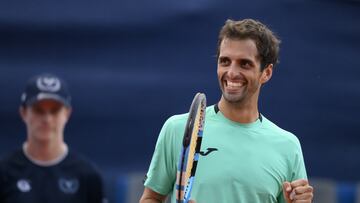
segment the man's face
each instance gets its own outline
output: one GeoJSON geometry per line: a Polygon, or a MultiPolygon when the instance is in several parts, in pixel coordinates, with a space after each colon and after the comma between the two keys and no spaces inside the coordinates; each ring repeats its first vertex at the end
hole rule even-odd
{"type": "Polygon", "coordinates": [[[36,139],[40,141],[47,141],[60,138],[63,134],[66,123],[71,113],[71,109],[66,107],[61,103],[54,100],[42,100],[37,102],[31,106],[24,108],[22,107],[20,111],[23,119],[27,127],[28,135],[28,139],[36,139]]]}
{"type": "Polygon", "coordinates": [[[221,43],[220,47],[217,70],[218,78],[223,97],[227,102],[231,103],[246,104],[249,102],[257,102],[261,84],[265,83],[271,76],[272,71],[272,65],[267,67],[264,71],[260,71],[260,67],[261,63],[259,59],[256,44],[252,39],[244,39],[242,40],[225,38],[221,43]],[[271,70],[267,70],[269,67],[271,70]]]}

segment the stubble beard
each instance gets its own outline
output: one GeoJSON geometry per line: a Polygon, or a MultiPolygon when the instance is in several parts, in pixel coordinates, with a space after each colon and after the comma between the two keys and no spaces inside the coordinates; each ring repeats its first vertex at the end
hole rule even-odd
{"type": "Polygon", "coordinates": [[[245,101],[245,97],[244,93],[232,94],[226,93],[223,89],[222,94],[223,98],[229,103],[235,104],[238,103],[243,103],[244,99],[245,101]]]}

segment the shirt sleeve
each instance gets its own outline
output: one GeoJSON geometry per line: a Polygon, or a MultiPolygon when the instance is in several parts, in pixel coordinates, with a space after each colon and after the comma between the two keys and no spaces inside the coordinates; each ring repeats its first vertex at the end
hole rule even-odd
{"type": "Polygon", "coordinates": [[[297,138],[296,147],[297,145],[297,149],[295,152],[294,157],[293,161],[294,159],[292,170],[291,179],[289,180],[293,181],[299,179],[307,179],[307,175],[305,166],[304,159],[300,143],[298,139],[297,138]]]}
{"type": "Polygon", "coordinates": [[[106,197],[105,199],[104,190],[103,181],[101,176],[99,172],[95,170],[94,172],[88,175],[87,180],[87,185],[88,189],[87,193],[88,199],[87,203],[106,203],[107,201],[106,197]]]}
{"type": "MultiPolygon", "coordinates": [[[[299,141],[296,137],[295,143],[295,147],[294,152],[292,155],[291,160],[293,160],[290,170],[291,170],[291,177],[288,178],[289,183],[290,182],[300,179],[307,179],[307,175],[305,166],[304,159],[302,152],[301,146],[299,141]]],[[[286,201],[283,195],[283,194],[282,190],[281,192],[277,198],[278,203],[286,203],[286,201]]]]}
{"type": "Polygon", "coordinates": [[[160,194],[164,195],[168,195],[172,191],[174,184],[176,180],[176,172],[177,170],[176,165],[180,149],[178,145],[179,141],[174,124],[172,117],[166,121],[161,130],[157,141],[155,149],[146,178],[144,182],[144,186],[160,194]]]}

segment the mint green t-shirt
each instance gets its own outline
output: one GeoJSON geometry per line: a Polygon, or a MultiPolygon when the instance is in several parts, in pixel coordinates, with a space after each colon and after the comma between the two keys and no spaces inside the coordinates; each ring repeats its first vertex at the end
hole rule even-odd
{"type": "MultiPolygon", "coordinates": [[[[307,179],[303,157],[299,141],[294,135],[280,128],[263,116],[253,123],[245,124],[234,122],[226,118],[220,111],[216,112],[213,105],[206,109],[205,125],[201,149],[202,153],[199,159],[191,197],[199,203],[268,203],[285,202],[282,193],[282,182],[291,181],[302,178],[307,179]]],[[[171,116],[165,123],[160,133],[144,185],[154,191],[164,195],[171,195],[171,202],[175,203],[175,186],[177,167],[184,132],[184,128],[188,114],[171,116]]]]}

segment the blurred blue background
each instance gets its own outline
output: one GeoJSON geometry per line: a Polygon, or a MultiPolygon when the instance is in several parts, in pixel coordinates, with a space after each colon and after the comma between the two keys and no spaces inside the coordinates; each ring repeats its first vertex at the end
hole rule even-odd
{"type": "Polygon", "coordinates": [[[209,104],[215,104],[220,97],[216,73],[216,53],[218,32],[226,19],[254,18],[263,22],[279,35],[282,41],[279,64],[276,68],[272,79],[263,89],[260,101],[260,111],[279,126],[296,134],[301,140],[309,177],[329,179],[338,182],[350,184],[360,181],[360,138],[357,130],[360,124],[358,117],[360,98],[360,0],[289,0],[245,1],[185,0],[181,1],[169,0],[146,1],[134,0],[76,0],[48,1],[36,0],[2,0],[0,7],[0,154],[19,147],[26,136],[25,128],[18,114],[21,93],[28,78],[38,73],[47,72],[58,74],[68,81],[73,98],[73,114],[66,130],[65,138],[71,148],[92,159],[104,173],[112,199],[117,202],[126,201],[114,195],[114,184],[126,186],[130,173],[144,174],[148,167],[159,131],[163,123],[170,115],[187,112],[195,92],[206,92],[209,104]]]}

